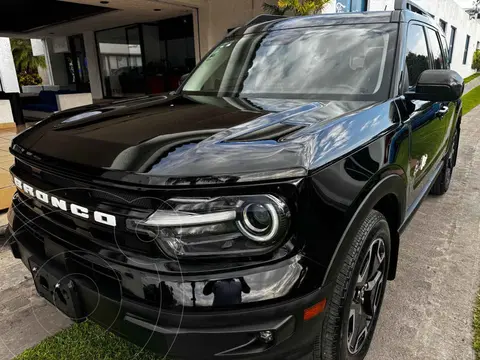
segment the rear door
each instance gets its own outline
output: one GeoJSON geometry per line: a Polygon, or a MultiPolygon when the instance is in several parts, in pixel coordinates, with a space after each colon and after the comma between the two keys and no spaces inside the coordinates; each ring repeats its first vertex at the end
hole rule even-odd
{"type": "MultiPolygon", "coordinates": [[[[413,209],[418,201],[422,198],[432,181],[432,177],[438,168],[442,157],[446,139],[448,122],[446,118],[449,111],[448,104],[426,101],[415,100],[407,102],[406,107],[411,110],[408,120],[411,131],[410,162],[409,175],[411,187],[408,203],[413,209]]],[[[408,81],[408,90],[414,91],[421,73],[427,69],[443,68],[445,64],[443,53],[440,46],[440,54],[437,53],[438,43],[431,43],[426,40],[435,34],[430,34],[431,29],[418,22],[410,22],[408,27],[405,56],[406,66],[408,75],[405,80],[408,81]]]]}

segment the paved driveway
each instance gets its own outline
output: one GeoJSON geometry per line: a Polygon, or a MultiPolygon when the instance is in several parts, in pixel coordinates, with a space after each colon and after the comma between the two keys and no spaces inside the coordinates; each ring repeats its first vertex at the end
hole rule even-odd
{"type": "MultiPolygon", "coordinates": [[[[368,360],[400,360],[404,359],[441,360],[469,360],[475,358],[471,349],[471,320],[473,303],[479,283],[480,265],[480,107],[464,117],[459,159],[450,191],[444,197],[430,197],[425,201],[402,238],[397,279],[388,286],[383,309],[368,360]]],[[[51,334],[68,325],[69,321],[43,300],[35,295],[29,275],[20,262],[12,258],[9,252],[0,250],[0,360],[7,360],[51,334]]]]}
{"type": "Polygon", "coordinates": [[[463,118],[459,156],[450,191],[442,197],[428,197],[424,202],[401,239],[399,263],[396,280],[388,284],[385,300],[368,360],[400,360],[404,359],[441,360],[467,360],[474,359],[474,354],[471,348],[472,338],[471,333],[473,305],[480,278],[480,106],[463,118]]]}

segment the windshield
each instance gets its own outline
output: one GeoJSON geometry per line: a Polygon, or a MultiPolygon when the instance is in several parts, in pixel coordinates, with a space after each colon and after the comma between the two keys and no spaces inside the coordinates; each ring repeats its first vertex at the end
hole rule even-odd
{"type": "Polygon", "coordinates": [[[334,99],[370,100],[387,98],[392,68],[397,28],[395,24],[360,24],[358,25],[342,25],[274,31],[244,35],[240,37],[228,38],[212,51],[191,76],[183,88],[184,93],[224,96],[247,97],[268,97],[301,98],[319,96],[334,99]]]}

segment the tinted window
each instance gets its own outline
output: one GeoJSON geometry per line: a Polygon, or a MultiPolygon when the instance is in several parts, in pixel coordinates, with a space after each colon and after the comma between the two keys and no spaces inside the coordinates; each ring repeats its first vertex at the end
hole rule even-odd
{"type": "Polygon", "coordinates": [[[355,25],[329,26],[298,30],[292,29],[255,33],[227,39],[214,49],[192,75],[183,88],[184,92],[193,92],[216,96],[299,97],[322,95],[337,98],[365,96],[369,98],[376,93],[379,98],[385,98],[391,78],[390,72],[394,52],[397,26],[393,24],[371,25],[355,25]]]}
{"type": "Polygon", "coordinates": [[[456,28],[452,26],[451,29],[450,39],[449,50],[449,63],[453,62],[452,61],[453,50],[455,41],[456,32],[456,28]]]}
{"type": "Polygon", "coordinates": [[[407,43],[406,62],[409,80],[409,87],[416,86],[419,77],[422,72],[430,68],[427,45],[424,31],[422,26],[416,25],[411,25],[408,31],[407,43]]]}
{"type": "Polygon", "coordinates": [[[465,65],[467,63],[468,51],[470,41],[470,37],[471,36],[467,35],[466,40],[464,52],[463,63],[465,65]]]}
{"type": "Polygon", "coordinates": [[[445,34],[446,32],[447,23],[444,21],[440,19],[440,21],[439,22],[441,27],[444,32],[445,34]]]}
{"type": "Polygon", "coordinates": [[[444,58],[439,40],[437,34],[434,30],[427,28],[426,27],[427,36],[428,34],[429,42],[434,62],[434,69],[445,69],[445,63],[444,58]]]}

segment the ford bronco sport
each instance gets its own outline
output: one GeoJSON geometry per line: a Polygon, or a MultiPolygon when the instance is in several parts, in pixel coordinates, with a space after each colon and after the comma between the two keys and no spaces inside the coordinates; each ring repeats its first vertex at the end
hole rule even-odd
{"type": "Polygon", "coordinates": [[[11,170],[17,190],[9,214],[12,253],[31,270],[38,293],[77,322],[88,318],[132,341],[171,358],[202,359],[363,359],[370,345],[388,281],[395,278],[400,235],[428,193],[440,195],[448,191],[456,159],[460,131],[463,79],[450,69],[445,35],[430,17],[404,0],[396,0],[394,11],[287,18],[261,16],[232,32],[206,56],[175,93],[69,110],[55,114],[14,138],[10,149],[16,160],[11,170]]]}

